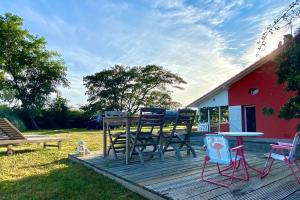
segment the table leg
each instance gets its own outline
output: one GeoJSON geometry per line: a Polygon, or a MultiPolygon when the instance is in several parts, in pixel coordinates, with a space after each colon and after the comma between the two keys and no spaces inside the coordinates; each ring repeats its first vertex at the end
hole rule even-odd
{"type": "Polygon", "coordinates": [[[107,136],[107,129],[106,124],[107,123],[103,122],[103,157],[106,158],[107,156],[107,150],[106,152],[107,148],[107,140],[106,142],[107,136]]]}
{"type": "MultiPolygon", "coordinates": [[[[262,171],[255,168],[249,165],[245,158],[244,151],[244,149],[242,150],[239,152],[238,151],[238,155],[239,155],[243,157],[246,169],[247,171],[248,169],[249,168],[257,172],[261,175],[263,173],[262,171]]],[[[237,137],[237,146],[243,145],[243,137],[237,137]]],[[[238,169],[240,165],[240,160],[237,167],[238,169]]],[[[249,180],[249,176],[248,174],[248,178],[249,180]]]]}
{"type": "Polygon", "coordinates": [[[126,160],[126,164],[129,164],[130,154],[130,121],[128,117],[126,120],[126,156],[125,154],[126,160]]]}

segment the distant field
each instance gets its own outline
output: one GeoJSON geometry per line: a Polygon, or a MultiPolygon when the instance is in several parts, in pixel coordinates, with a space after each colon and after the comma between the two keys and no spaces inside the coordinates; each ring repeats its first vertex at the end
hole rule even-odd
{"type": "Polygon", "coordinates": [[[82,166],[71,162],[67,158],[69,153],[74,152],[78,141],[84,139],[89,149],[93,151],[102,149],[102,138],[99,131],[75,130],[50,131],[26,132],[26,134],[36,134],[70,138],[62,144],[62,151],[55,148],[51,148],[43,149],[41,145],[34,144],[15,147],[16,153],[12,156],[5,156],[5,148],[0,148],[0,199],[8,199],[6,200],[18,199],[22,200],[27,199],[98,199],[143,199],[143,198],[125,188],[117,183],[82,166]]]}

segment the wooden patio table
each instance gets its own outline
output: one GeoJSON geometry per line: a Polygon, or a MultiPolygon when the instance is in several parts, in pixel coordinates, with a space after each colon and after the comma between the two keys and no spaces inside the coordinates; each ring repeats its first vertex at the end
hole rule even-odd
{"type": "Polygon", "coordinates": [[[136,122],[138,122],[139,116],[134,116],[116,117],[113,116],[109,117],[104,117],[103,120],[103,157],[106,158],[107,156],[107,127],[111,125],[121,124],[125,124],[126,126],[126,150],[125,154],[126,164],[130,163],[129,162],[130,146],[130,127],[131,123],[136,122]]]}
{"type": "MultiPolygon", "coordinates": [[[[243,145],[243,137],[257,137],[265,135],[263,134],[265,133],[257,132],[218,132],[219,135],[222,135],[226,137],[236,137],[237,140],[236,145],[237,146],[243,145]]],[[[261,175],[263,172],[261,170],[257,169],[252,166],[251,167],[245,159],[246,168],[250,168],[255,171],[259,173],[261,175]]],[[[238,150],[237,154],[242,156],[243,154],[244,156],[244,151],[243,149],[239,151],[238,150]]],[[[239,163],[238,168],[240,164],[241,163],[239,163]]],[[[249,176],[248,174],[248,178],[249,180],[249,176]]]]}

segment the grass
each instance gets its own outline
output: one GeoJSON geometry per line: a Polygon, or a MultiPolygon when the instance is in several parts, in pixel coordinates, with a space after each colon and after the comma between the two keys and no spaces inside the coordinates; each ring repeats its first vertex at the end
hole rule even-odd
{"type": "Polygon", "coordinates": [[[119,184],[78,164],[70,162],[67,158],[69,153],[74,152],[78,141],[83,139],[91,151],[100,150],[102,146],[102,136],[99,131],[75,130],[65,130],[61,131],[51,131],[29,132],[25,134],[33,134],[48,135],[60,137],[68,137],[67,141],[63,142],[62,150],[58,150],[54,148],[43,149],[41,145],[34,144],[15,147],[16,153],[12,156],[5,156],[6,148],[0,148],[0,199],[7,199],[11,200],[18,199],[22,200],[29,199],[33,200],[38,199],[102,199],[143,199],[142,197],[128,190],[119,184]]]}

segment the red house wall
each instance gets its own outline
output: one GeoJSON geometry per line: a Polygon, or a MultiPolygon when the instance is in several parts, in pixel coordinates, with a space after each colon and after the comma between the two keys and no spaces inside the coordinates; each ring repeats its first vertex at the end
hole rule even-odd
{"type": "MultiPolygon", "coordinates": [[[[278,116],[280,109],[294,93],[288,93],[284,91],[284,86],[276,83],[277,79],[276,70],[276,65],[274,62],[270,61],[258,69],[231,85],[228,90],[229,106],[241,105],[244,106],[251,105],[255,105],[256,109],[256,131],[265,133],[264,137],[269,138],[292,138],[296,131],[296,127],[300,120],[292,119],[294,120],[287,120],[279,119],[278,116]],[[274,110],[274,114],[270,116],[263,115],[262,110],[265,107],[272,107],[274,110]],[[249,94],[249,88],[255,88],[259,89],[258,94],[254,95],[249,94]]],[[[244,118],[243,120],[243,130],[244,128],[244,118]]]]}

